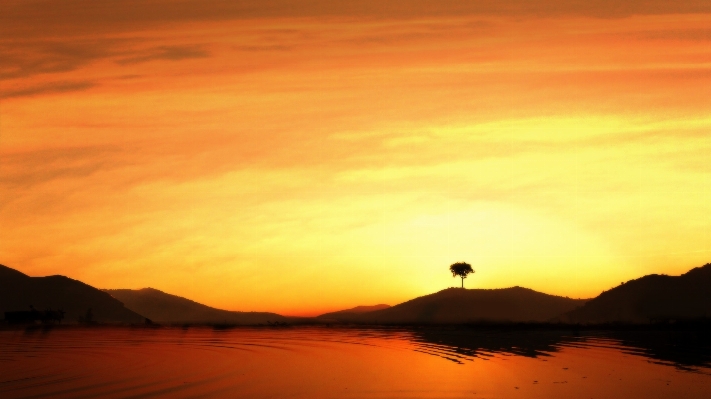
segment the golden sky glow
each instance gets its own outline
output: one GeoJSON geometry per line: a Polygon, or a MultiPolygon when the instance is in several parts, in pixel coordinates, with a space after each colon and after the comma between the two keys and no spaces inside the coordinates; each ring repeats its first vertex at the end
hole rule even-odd
{"type": "Polygon", "coordinates": [[[705,1],[659,2],[584,2],[513,2],[412,1],[294,2],[202,1],[5,1],[0,8],[0,262],[31,275],[64,274],[102,288],[139,288],[149,286],[222,308],[307,315],[357,305],[399,302],[457,284],[446,268],[455,261],[470,262],[477,272],[465,282],[468,288],[523,286],[554,294],[588,298],[622,281],[650,273],[677,274],[711,261],[711,5],[705,1]]]}

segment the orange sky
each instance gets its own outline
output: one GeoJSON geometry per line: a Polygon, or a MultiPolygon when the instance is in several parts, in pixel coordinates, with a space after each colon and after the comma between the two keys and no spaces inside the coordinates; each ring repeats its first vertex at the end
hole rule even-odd
{"type": "Polygon", "coordinates": [[[566,1],[532,2],[406,1],[102,1],[4,1],[0,8],[0,262],[31,275],[63,274],[102,288],[157,288],[220,308],[307,315],[357,305],[395,303],[459,284],[446,270],[453,261],[468,261],[477,272],[465,282],[470,289],[519,285],[554,294],[588,298],[624,280],[650,273],[678,274],[711,261],[711,6],[707,1],[658,2],[566,1]]]}

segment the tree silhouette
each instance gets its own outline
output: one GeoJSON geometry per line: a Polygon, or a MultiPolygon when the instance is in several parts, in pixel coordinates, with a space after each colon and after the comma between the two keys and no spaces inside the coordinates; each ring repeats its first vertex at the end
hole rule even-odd
{"type": "Polygon", "coordinates": [[[454,277],[459,276],[462,281],[462,289],[463,287],[463,283],[468,274],[476,272],[472,268],[470,264],[463,262],[458,262],[451,265],[449,269],[454,277]]]}

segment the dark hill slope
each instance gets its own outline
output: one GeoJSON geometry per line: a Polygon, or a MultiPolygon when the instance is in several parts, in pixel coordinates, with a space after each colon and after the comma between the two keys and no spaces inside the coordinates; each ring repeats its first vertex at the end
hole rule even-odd
{"type": "Polygon", "coordinates": [[[102,291],[76,280],[62,276],[30,277],[16,270],[0,265],[0,316],[4,318],[4,311],[29,311],[31,305],[38,310],[52,309],[56,310],[63,309],[65,313],[63,323],[76,323],[80,316],[84,316],[90,307],[95,321],[113,323],[144,323],[144,317],[128,309],[119,301],[102,291]]]}
{"type": "Polygon", "coordinates": [[[377,304],[379,305],[365,306],[359,306],[352,308],[339,311],[326,313],[318,316],[316,317],[320,319],[345,320],[350,320],[352,316],[379,310],[390,308],[390,306],[385,304],[377,304]]]}
{"type": "Polygon", "coordinates": [[[583,305],[585,301],[550,295],[519,287],[500,289],[472,289],[452,288],[414,299],[387,309],[366,313],[353,318],[353,322],[392,324],[464,323],[485,321],[490,322],[544,322],[583,305]]]}
{"type": "Polygon", "coordinates": [[[702,267],[695,268],[680,276],[654,275],[648,275],[625,283],[619,286],[604,292],[580,308],[570,312],[562,317],[560,321],[578,323],[608,323],[613,322],[646,323],[656,320],[675,319],[692,319],[706,317],[711,317],[711,264],[707,264],[702,267]]]}
{"type": "Polygon", "coordinates": [[[122,289],[103,290],[107,293],[124,303],[129,308],[144,315],[155,322],[164,323],[204,323],[213,324],[220,323],[240,325],[248,325],[265,324],[269,322],[284,322],[288,319],[283,316],[274,313],[254,312],[240,312],[223,310],[210,307],[185,298],[169,294],[150,288],[138,289],[140,290],[122,289]]]}

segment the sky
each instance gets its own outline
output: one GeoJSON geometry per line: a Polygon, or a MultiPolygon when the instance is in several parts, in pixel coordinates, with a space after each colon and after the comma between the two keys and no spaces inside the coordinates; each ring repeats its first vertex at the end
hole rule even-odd
{"type": "Polygon", "coordinates": [[[461,284],[447,269],[453,262],[468,261],[476,272],[464,281],[467,288],[501,288],[519,285],[554,295],[588,298],[630,279],[653,273],[677,275],[711,261],[711,5],[708,1],[572,1],[356,0],[352,1],[86,0],[5,1],[0,7],[0,261],[31,276],[62,274],[100,288],[155,288],[223,309],[309,315],[360,305],[393,304],[461,284]]]}

